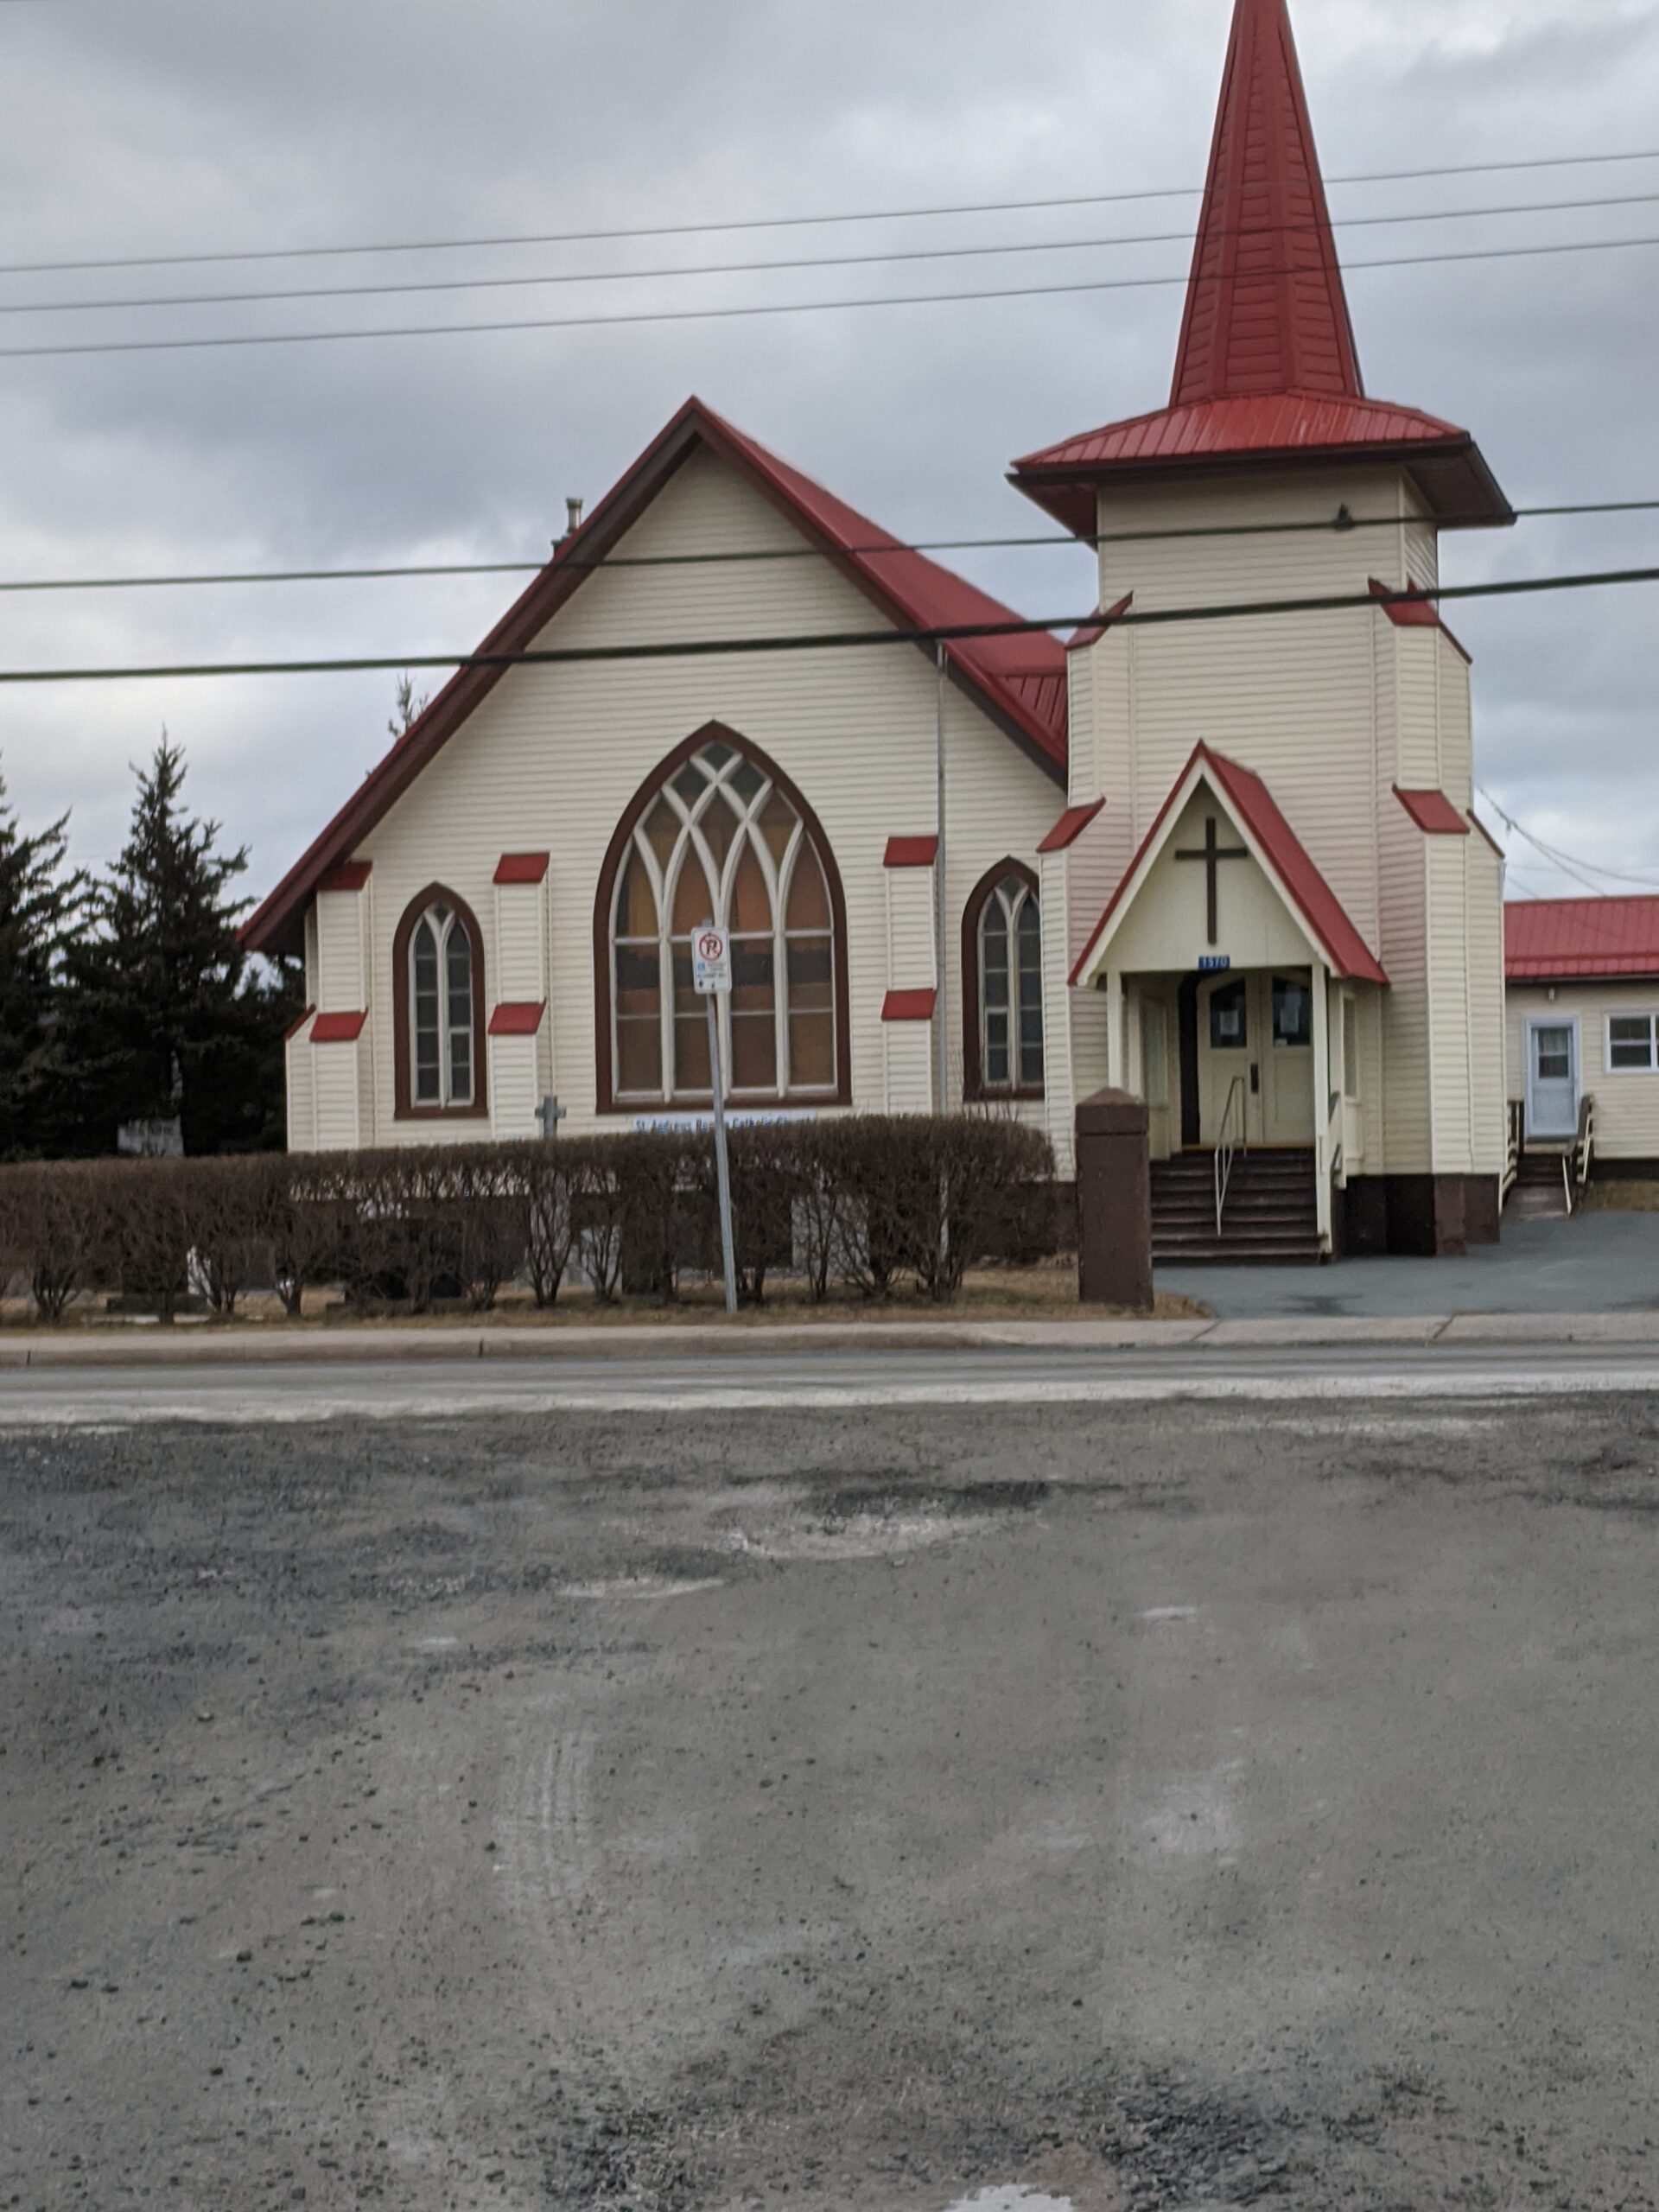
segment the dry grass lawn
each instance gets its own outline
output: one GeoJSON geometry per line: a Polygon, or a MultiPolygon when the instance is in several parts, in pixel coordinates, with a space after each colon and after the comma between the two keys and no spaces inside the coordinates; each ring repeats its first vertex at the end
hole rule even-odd
{"type": "Polygon", "coordinates": [[[1659,1180],[1614,1179],[1603,1178],[1592,1180],[1585,1202],[1586,1211],[1617,1212],[1659,1212],[1659,1180]]]}

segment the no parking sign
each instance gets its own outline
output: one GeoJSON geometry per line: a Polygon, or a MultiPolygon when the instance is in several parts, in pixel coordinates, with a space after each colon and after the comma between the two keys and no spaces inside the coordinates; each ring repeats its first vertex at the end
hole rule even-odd
{"type": "Polygon", "coordinates": [[[729,994],[733,988],[732,968],[729,941],[724,932],[711,925],[705,925],[695,932],[692,940],[694,987],[697,995],[707,996],[729,994]]]}

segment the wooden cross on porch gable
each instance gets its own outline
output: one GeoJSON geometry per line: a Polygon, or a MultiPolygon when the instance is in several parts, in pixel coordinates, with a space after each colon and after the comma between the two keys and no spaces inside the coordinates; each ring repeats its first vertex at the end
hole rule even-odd
{"type": "Polygon", "coordinates": [[[1200,849],[1178,849],[1173,856],[1179,861],[1204,862],[1207,868],[1207,902],[1208,942],[1211,948],[1217,946],[1219,935],[1218,913],[1219,863],[1229,861],[1244,861],[1252,857],[1245,847],[1224,848],[1218,843],[1217,823],[1213,817],[1206,818],[1205,846],[1200,849]]]}

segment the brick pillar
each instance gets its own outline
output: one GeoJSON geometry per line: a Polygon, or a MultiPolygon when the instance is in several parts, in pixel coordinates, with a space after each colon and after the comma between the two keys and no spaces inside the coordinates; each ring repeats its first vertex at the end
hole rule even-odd
{"type": "Polygon", "coordinates": [[[1076,1116],[1076,1162],[1079,1230],[1079,1288],[1082,1303],[1113,1306],[1149,1314],[1154,1306],[1148,1110],[1145,1102],[1120,1090],[1106,1090],[1080,1103],[1076,1116]]]}

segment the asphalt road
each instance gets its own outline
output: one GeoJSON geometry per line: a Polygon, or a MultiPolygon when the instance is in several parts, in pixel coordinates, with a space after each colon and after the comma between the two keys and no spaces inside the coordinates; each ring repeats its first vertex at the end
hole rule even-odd
{"type": "Polygon", "coordinates": [[[555,1363],[445,1359],[114,1367],[0,1370],[0,1427],[182,1422],[237,1425],[507,1414],[810,1412],[827,1414],[911,1408],[1029,1407],[1238,1400],[1272,1408],[1287,1398],[1336,1402],[1358,1398],[1533,1396],[1659,1392],[1659,1350],[1653,1346],[1521,1343],[1277,1347],[1220,1351],[1203,1347],[1123,1351],[1046,1347],[745,1352],[724,1348],[707,1357],[562,1357],[555,1363]]]}
{"type": "Polygon", "coordinates": [[[683,1382],[638,1412],[547,1404],[545,1373],[7,1377],[0,1417],[0,2206],[269,2208],[921,2212],[1251,2206],[1638,2210],[1659,2205],[1659,1405],[1635,1367],[1600,1355],[1601,1388],[1514,1398],[1463,1356],[1425,1393],[1422,1355],[1395,1365],[1401,1394],[1319,1399],[1289,1368],[1239,1376],[1273,1399],[938,1403],[856,1405],[857,1389],[895,1387],[891,1364],[831,1405],[686,1408],[683,1382]],[[408,1414],[434,1384],[528,1395],[448,1422],[408,1414]],[[194,1419],[175,1421],[145,1392],[189,1387],[194,1419]],[[382,1393],[372,1420],[337,1409],[342,1389],[382,1393]],[[255,1383],[305,1416],[253,1418],[255,1383]]]}

